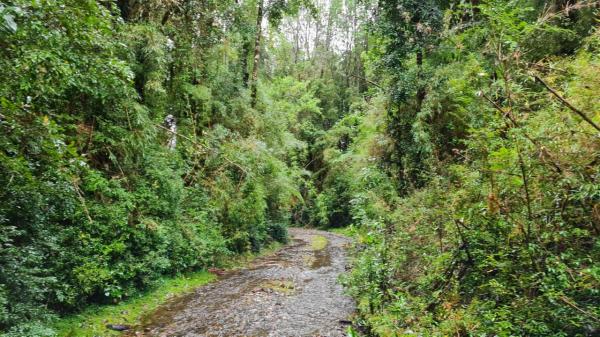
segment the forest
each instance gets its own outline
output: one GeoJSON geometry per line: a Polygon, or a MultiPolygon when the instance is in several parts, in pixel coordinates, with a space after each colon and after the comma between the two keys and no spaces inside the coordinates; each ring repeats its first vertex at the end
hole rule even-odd
{"type": "Polygon", "coordinates": [[[591,0],[0,0],[0,336],[59,336],[52,323],[94,305],[113,305],[156,286],[163,279],[223,265],[243,253],[258,253],[275,242],[289,243],[288,227],[342,229],[352,236],[350,268],[339,280],[357,305],[348,336],[596,336],[600,335],[600,2],[591,0]]]}

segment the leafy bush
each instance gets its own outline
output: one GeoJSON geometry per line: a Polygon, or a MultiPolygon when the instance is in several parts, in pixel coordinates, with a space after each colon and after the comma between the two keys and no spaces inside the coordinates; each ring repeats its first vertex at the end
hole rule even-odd
{"type": "Polygon", "coordinates": [[[278,110],[253,109],[238,66],[223,66],[223,56],[239,60],[239,48],[221,44],[223,33],[236,40],[237,27],[219,28],[200,11],[239,16],[244,14],[229,10],[233,4],[218,4],[207,1],[184,12],[172,11],[165,17],[169,4],[149,3],[127,11],[113,3],[65,0],[61,1],[11,1],[9,5],[0,5],[0,67],[7,70],[0,82],[0,214],[0,330],[12,335],[51,335],[44,322],[53,316],[79,310],[90,302],[114,303],[152,285],[162,277],[216,265],[233,252],[257,251],[273,240],[286,242],[291,209],[302,199],[298,191],[299,164],[306,144],[297,139],[292,127],[301,116],[318,112],[317,100],[305,90],[308,84],[288,78],[281,80],[284,86],[296,88],[297,101],[288,101],[276,83],[268,91],[278,110]],[[169,113],[175,117],[178,129],[175,150],[166,145],[174,135],[165,130],[164,119],[169,113]]]}
{"type": "MultiPolygon", "coordinates": [[[[392,72],[392,81],[418,88],[406,96],[392,97],[391,106],[396,110],[379,129],[370,129],[365,139],[360,132],[350,133],[352,145],[344,155],[330,144],[332,178],[324,192],[327,196],[350,194],[350,206],[336,205],[332,215],[343,206],[359,229],[352,271],[344,281],[357,300],[361,323],[367,335],[388,336],[420,335],[429,336],[593,336],[599,312],[597,262],[599,258],[597,221],[598,179],[597,165],[590,165],[598,156],[597,130],[590,124],[598,122],[598,101],[586,90],[598,90],[598,81],[587,76],[597,68],[598,58],[589,52],[599,38],[597,30],[580,32],[579,24],[590,28],[588,7],[567,19],[559,8],[550,15],[530,1],[490,1],[466,9],[478,11],[471,27],[441,30],[420,66],[412,62],[415,52],[407,52],[398,59],[410,72],[426,72],[430,82],[420,88],[428,95],[418,98],[419,80],[392,72]],[[364,149],[386,135],[395,137],[391,147],[382,147],[370,163],[364,149]],[[565,100],[584,108],[593,122],[586,122],[552,94],[547,87],[561,92],[565,100]],[[560,47],[566,39],[577,45],[566,46],[560,47]],[[348,178],[335,172],[342,169],[348,178]],[[391,182],[399,189],[387,188],[391,182]],[[486,44],[479,44],[487,34],[486,44]]],[[[448,9],[448,23],[466,13],[460,7],[448,9]]],[[[359,121],[357,130],[368,130],[368,114],[359,121]]]]}

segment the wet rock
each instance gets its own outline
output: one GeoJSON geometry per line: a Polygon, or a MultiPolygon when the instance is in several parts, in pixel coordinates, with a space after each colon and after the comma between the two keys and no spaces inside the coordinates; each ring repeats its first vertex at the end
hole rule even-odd
{"type": "Polygon", "coordinates": [[[131,328],[129,325],[117,324],[107,324],[106,327],[108,329],[118,331],[125,331],[130,329],[131,328]]]}
{"type": "Polygon", "coordinates": [[[208,270],[209,272],[214,274],[218,276],[222,276],[226,274],[225,270],[217,268],[208,268],[208,270]]]}

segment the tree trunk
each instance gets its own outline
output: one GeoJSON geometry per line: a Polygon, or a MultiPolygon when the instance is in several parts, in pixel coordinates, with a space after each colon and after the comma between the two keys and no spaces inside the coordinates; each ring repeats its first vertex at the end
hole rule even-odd
{"type": "Polygon", "coordinates": [[[293,33],[294,37],[294,64],[297,64],[299,60],[300,46],[300,18],[299,16],[296,20],[295,29],[293,33]]]}
{"type": "Polygon", "coordinates": [[[171,15],[171,11],[169,8],[164,14],[161,21],[161,25],[163,25],[164,26],[168,21],[171,15]]]}
{"type": "Polygon", "coordinates": [[[172,151],[176,150],[177,140],[177,129],[176,120],[174,116],[170,114],[165,117],[164,122],[164,127],[169,130],[170,134],[168,139],[167,148],[172,151]]]}
{"type": "Polygon", "coordinates": [[[417,93],[416,97],[417,101],[417,111],[420,111],[422,107],[422,104],[426,96],[426,92],[422,77],[423,76],[422,71],[423,57],[423,53],[422,49],[417,50],[416,59],[416,63],[418,68],[417,85],[417,93]]]}
{"type": "Polygon", "coordinates": [[[254,52],[253,64],[251,84],[251,105],[254,109],[256,107],[257,99],[257,86],[259,65],[260,57],[260,53],[262,33],[263,7],[263,0],[259,0],[258,6],[258,10],[256,22],[256,32],[254,52]]]}
{"type": "Polygon", "coordinates": [[[333,15],[334,15],[333,11],[334,7],[333,6],[333,2],[330,2],[329,7],[328,14],[326,31],[325,46],[325,52],[329,52],[331,48],[331,43],[333,35],[333,15]]]}
{"type": "Polygon", "coordinates": [[[251,43],[249,38],[248,40],[243,43],[242,50],[241,64],[242,72],[242,76],[244,87],[248,88],[250,75],[249,73],[248,66],[248,55],[250,51],[251,47],[251,43]]]}
{"type": "Polygon", "coordinates": [[[305,22],[305,38],[306,36],[304,43],[305,41],[306,59],[309,60],[310,60],[311,56],[310,46],[311,36],[311,25],[310,18],[308,18],[305,22]]]}
{"type": "MultiPolygon", "coordinates": [[[[323,25],[320,18],[315,19],[315,26],[314,47],[315,54],[313,55],[317,55],[318,52],[319,54],[319,48],[321,44],[321,37],[322,33],[323,25]]],[[[309,15],[309,20],[313,20],[310,17],[309,15]]]]}
{"type": "Polygon", "coordinates": [[[121,17],[122,17],[124,21],[128,21],[128,20],[130,13],[130,1],[128,0],[119,0],[117,1],[117,5],[119,8],[121,13],[121,17]]]}
{"type": "Polygon", "coordinates": [[[121,12],[121,16],[125,22],[135,20],[138,13],[140,9],[141,5],[137,0],[118,0],[117,2],[117,6],[118,6],[121,12]]]}

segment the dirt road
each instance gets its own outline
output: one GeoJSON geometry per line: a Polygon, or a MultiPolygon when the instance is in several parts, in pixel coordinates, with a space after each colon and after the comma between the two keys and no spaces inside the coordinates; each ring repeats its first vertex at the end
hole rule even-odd
{"type": "Polygon", "coordinates": [[[182,337],[203,336],[212,337],[220,336],[235,337],[239,336],[266,337],[324,336],[331,337],[345,336],[347,320],[354,310],[353,301],[343,294],[343,290],[337,280],[339,275],[344,272],[346,264],[345,246],[349,243],[348,239],[338,235],[321,231],[295,228],[289,230],[293,241],[275,254],[258,259],[247,268],[229,272],[221,276],[219,281],[198,289],[194,293],[175,299],[161,308],[146,319],[146,325],[131,332],[133,336],[155,336],[182,337]]]}

